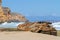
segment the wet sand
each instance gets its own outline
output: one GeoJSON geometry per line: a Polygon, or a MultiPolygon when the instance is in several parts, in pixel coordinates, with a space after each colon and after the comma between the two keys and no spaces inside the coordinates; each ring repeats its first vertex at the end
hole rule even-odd
{"type": "Polygon", "coordinates": [[[50,35],[38,33],[26,32],[0,32],[0,40],[60,40],[60,37],[50,35]]]}

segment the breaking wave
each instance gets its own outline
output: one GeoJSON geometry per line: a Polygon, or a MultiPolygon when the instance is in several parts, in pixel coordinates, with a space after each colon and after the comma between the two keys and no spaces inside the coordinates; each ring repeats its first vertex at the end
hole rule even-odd
{"type": "Polygon", "coordinates": [[[60,30],[60,22],[54,22],[56,23],[52,23],[52,26],[56,28],[58,30],[60,30]]]}
{"type": "Polygon", "coordinates": [[[4,28],[2,27],[7,28],[15,28],[20,24],[24,24],[26,22],[15,22],[7,23],[9,22],[5,22],[1,24],[0,23],[0,27],[4,28]]]}

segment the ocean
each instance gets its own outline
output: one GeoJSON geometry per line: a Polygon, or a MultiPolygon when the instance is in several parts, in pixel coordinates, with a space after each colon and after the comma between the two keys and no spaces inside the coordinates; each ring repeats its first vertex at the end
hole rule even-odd
{"type": "Polygon", "coordinates": [[[40,21],[44,21],[55,22],[59,22],[60,21],[60,17],[58,16],[26,16],[27,19],[31,22],[40,21]]]}
{"type": "Polygon", "coordinates": [[[18,28],[16,27],[20,24],[26,23],[24,22],[13,22],[7,23],[9,22],[5,22],[1,24],[0,23],[0,28],[18,28]]]}

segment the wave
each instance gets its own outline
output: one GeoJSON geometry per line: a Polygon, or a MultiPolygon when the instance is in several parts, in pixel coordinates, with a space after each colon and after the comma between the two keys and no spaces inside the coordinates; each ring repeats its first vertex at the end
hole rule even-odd
{"type": "Polygon", "coordinates": [[[7,28],[15,28],[20,24],[24,24],[26,22],[15,22],[7,23],[9,22],[5,22],[1,24],[0,23],[0,27],[4,28],[2,27],[7,28]]]}
{"type": "Polygon", "coordinates": [[[60,22],[56,22],[51,24],[55,29],[60,30],[60,22]]]}
{"type": "Polygon", "coordinates": [[[53,27],[60,27],[60,22],[54,22],[56,23],[52,23],[53,27]]]}

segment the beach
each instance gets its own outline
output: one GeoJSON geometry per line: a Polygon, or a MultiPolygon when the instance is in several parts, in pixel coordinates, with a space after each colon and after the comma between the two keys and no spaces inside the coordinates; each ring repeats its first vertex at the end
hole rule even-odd
{"type": "Polygon", "coordinates": [[[28,31],[24,32],[20,31],[22,32],[16,31],[18,32],[0,32],[0,40],[60,40],[60,37],[51,35],[44,34],[38,33],[33,33],[28,31]]]}

